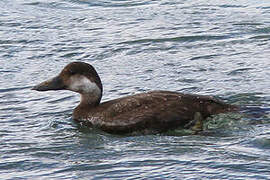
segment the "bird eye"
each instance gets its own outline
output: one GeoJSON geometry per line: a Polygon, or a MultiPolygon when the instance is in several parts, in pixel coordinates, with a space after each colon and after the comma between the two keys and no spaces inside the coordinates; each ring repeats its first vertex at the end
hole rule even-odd
{"type": "Polygon", "coordinates": [[[76,74],[75,71],[70,71],[70,73],[69,71],[70,75],[75,75],[76,74]]]}

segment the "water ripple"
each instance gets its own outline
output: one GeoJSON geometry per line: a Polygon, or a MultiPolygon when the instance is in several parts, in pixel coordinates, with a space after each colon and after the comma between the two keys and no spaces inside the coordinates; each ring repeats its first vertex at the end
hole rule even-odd
{"type": "Polygon", "coordinates": [[[175,42],[173,41],[180,42],[189,42],[202,41],[219,40],[226,39],[229,37],[225,36],[217,36],[203,35],[205,36],[199,35],[201,36],[184,36],[168,38],[152,39],[143,39],[131,41],[129,41],[118,43],[121,44],[129,44],[146,43],[150,43],[167,42],[175,42]]]}
{"type": "Polygon", "coordinates": [[[78,4],[85,4],[92,7],[124,7],[135,7],[147,5],[152,4],[150,3],[155,2],[154,0],[148,1],[143,0],[139,1],[130,0],[122,2],[124,1],[120,0],[116,0],[110,1],[106,0],[100,1],[93,1],[75,0],[71,0],[69,1],[78,4]]]}
{"type": "Polygon", "coordinates": [[[243,73],[249,72],[250,70],[254,70],[254,68],[238,68],[240,69],[236,69],[229,72],[228,75],[237,75],[243,73]]]}

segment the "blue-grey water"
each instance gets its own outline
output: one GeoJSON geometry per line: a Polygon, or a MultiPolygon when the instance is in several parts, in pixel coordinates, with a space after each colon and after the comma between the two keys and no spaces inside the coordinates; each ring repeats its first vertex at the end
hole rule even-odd
{"type": "Polygon", "coordinates": [[[249,0],[158,0],[0,0],[0,179],[215,179],[270,179],[270,22],[270,0],[253,1],[249,0]],[[30,90],[32,86],[57,74],[68,63],[73,61],[82,61],[90,63],[95,67],[100,75],[104,85],[103,101],[126,95],[152,90],[163,89],[182,92],[217,96],[232,104],[251,107],[245,114],[231,114],[216,116],[205,124],[203,133],[195,135],[178,130],[164,134],[141,136],[117,136],[81,127],[71,119],[72,111],[79,101],[79,96],[71,92],[63,91],[39,93],[30,90]]]}

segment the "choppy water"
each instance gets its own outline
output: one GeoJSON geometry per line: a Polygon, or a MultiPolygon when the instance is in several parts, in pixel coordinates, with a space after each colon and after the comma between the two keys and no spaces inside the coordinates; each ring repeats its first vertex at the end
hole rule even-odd
{"type": "Polygon", "coordinates": [[[270,4],[269,0],[252,1],[246,0],[226,1],[212,0],[208,1],[192,0],[101,0],[0,0],[0,7],[0,175],[1,179],[183,179],[270,179],[270,59],[270,4]],[[179,132],[171,132],[167,134],[142,136],[115,136],[78,126],[71,118],[72,110],[79,101],[78,95],[67,91],[42,93],[33,92],[29,89],[34,85],[57,74],[70,61],[85,61],[95,66],[102,79],[105,90],[103,100],[109,100],[120,96],[148,90],[163,89],[192,93],[216,95],[230,103],[254,107],[247,116],[233,115],[217,116],[205,126],[205,133],[201,135],[190,135],[179,132]]]}

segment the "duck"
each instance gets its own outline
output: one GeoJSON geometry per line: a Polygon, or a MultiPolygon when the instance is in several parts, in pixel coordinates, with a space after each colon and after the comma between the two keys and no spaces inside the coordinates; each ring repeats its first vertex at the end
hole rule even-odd
{"type": "Polygon", "coordinates": [[[102,82],[97,72],[93,66],[85,62],[79,62],[72,62],[65,66],[61,72],[56,76],[33,87],[32,90],[41,91],[46,91],[69,90],[80,94],[80,102],[74,110],[72,116],[73,120],[92,128],[96,128],[108,133],[117,134],[124,134],[138,132],[146,134],[162,133],[167,131],[189,126],[189,124],[193,124],[193,129],[202,130],[202,122],[209,117],[221,113],[237,111],[237,106],[226,103],[212,96],[191,94],[177,92],[164,90],[156,90],[130,95],[107,101],[101,102],[103,90],[102,82]]]}

